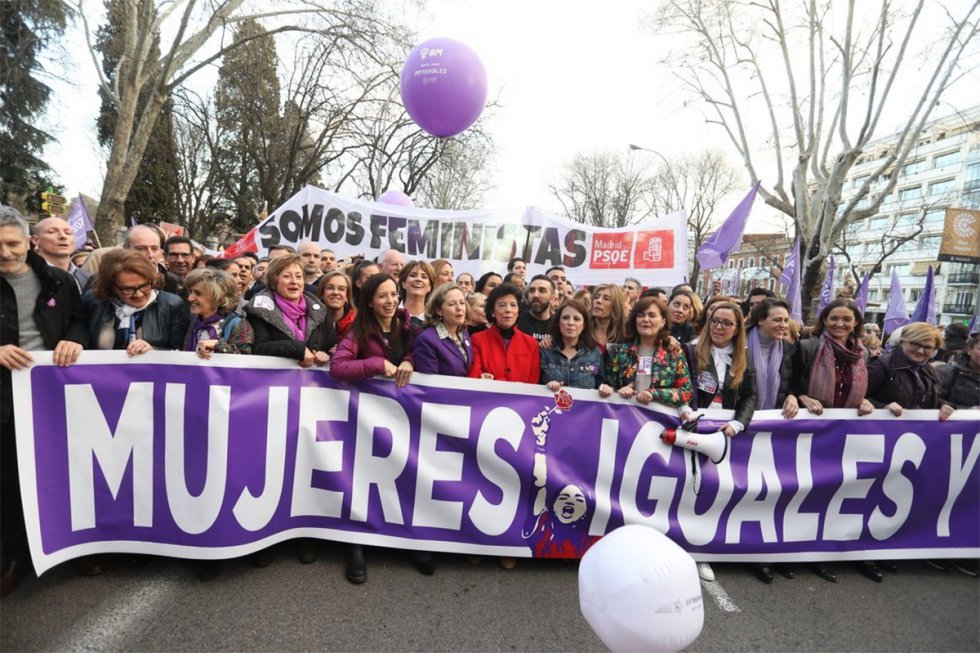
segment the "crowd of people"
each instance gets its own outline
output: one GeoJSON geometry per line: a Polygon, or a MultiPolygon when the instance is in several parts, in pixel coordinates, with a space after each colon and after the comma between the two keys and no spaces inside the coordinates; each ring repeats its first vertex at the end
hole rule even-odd
{"type": "MultiPolygon", "coordinates": [[[[416,372],[538,384],[556,392],[565,387],[595,390],[603,399],[617,393],[623,400],[676,407],[685,423],[695,420],[698,410],[713,407],[734,411],[723,432],[733,438],[750,427],[755,410],[777,409],[790,418],[805,410],[817,416],[829,408],[854,410],[857,417],[883,408],[898,416],[905,409],[936,409],[944,420],[955,410],[980,407],[980,335],[950,324],[945,341],[937,326],[909,323],[882,344],[878,325],[867,325],[856,304],[844,296],[828,303],[810,326],[790,319],[790,306],[767,288],[754,288],[744,300],[717,293],[703,300],[690,286],[644,289],[640,280],[628,277],[621,285],[575,286],[560,265],[527,279],[527,262],[518,257],[508,262],[506,271],[456,275],[449,260],[407,261],[399,251],[387,250],[374,261],[358,257],[343,260],[312,242],[272,246],[264,258],[248,252],[234,259],[207,256],[190,238],[166,235],[152,224],[130,227],[122,246],[76,255],[71,227],[58,217],[41,220],[33,228],[12,208],[0,206],[0,387],[2,391],[3,593],[15,589],[29,560],[17,476],[10,371],[31,365],[32,351],[51,350],[58,366],[75,363],[84,349],[124,350],[132,357],[154,350],[192,351],[205,360],[220,354],[275,356],[293,360],[301,367],[328,366],[332,378],[347,383],[382,375],[404,387],[416,372]]],[[[345,575],[353,583],[365,582],[366,568],[363,547],[351,544],[345,575]]],[[[97,556],[75,560],[75,571],[86,576],[102,573],[104,565],[97,556]]],[[[761,580],[771,583],[774,570],[790,578],[796,573],[788,567],[758,564],[752,568],[761,580]]],[[[411,551],[407,554],[422,574],[435,572],[432,553],[411,551]]],[[[859,564],[863,574],[879,582],[892,563],[867,561],[859,564]]],[[[306,564],[317,560],[316,541],[297,541],[299,559],[306,564]]],[[[220,563],[201,562],[198,576],[207,581],[221,571],[220,563]]],[[[267,550],[251,556],[256,566],[270,565],[272,555],[267,550]]],[[[825,565],[812,566],[828,582],[837,578],[825,565]]],[[[976,575],[974,562],[958,561],[955,568],[976,575]]],[[[714,579],[709,565],[698,567],[704,580],[714,579]]]]}

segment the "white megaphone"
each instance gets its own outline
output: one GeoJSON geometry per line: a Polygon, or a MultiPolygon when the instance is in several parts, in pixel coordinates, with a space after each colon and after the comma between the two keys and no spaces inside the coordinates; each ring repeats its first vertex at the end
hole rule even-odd
{"type": "Polygon", "coordinates": [[[723,461],[727,455],[729,446],[728,438],[722,431],[703,434],[674,429],[666,429],[660,436],[661,440],[668,444],[699,452],[707,455],[712,462],[717,464],[723,461]]]}

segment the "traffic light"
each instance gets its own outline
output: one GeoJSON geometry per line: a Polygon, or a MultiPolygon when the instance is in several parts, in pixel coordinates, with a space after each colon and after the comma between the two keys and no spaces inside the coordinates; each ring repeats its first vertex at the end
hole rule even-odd
{"type": "Polygon", "coordinates": [[[49,192],[40,192],[41,204],[41,210],[52,215],[60,215],[66,213],[66,198],[62,196],[49,192]]]}

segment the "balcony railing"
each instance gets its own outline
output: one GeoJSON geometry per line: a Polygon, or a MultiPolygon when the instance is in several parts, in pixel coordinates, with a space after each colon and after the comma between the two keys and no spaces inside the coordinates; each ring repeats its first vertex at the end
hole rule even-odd
{"type": "Polygon", "coordinates": [[[952,304],[944,304],[943,307],[942,312],[946,314],[953,314],[972,315],[974,312],[974,308],[972,303],[956,303],[952,304]]]}
{"type": "Polygon", "coordinates": [[[947,283],[952,284],[975,284],[980,283],[980,272],[965,272],[961,273],[954,273],[947,275],[947,283]]]}

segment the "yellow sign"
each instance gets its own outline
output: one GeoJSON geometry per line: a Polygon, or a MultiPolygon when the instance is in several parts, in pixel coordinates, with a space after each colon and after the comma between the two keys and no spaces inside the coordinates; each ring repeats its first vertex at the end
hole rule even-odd
{"type": "Polygon", "coordinates": [[[944,261],[971,263],[980,262],[980,211],[957,208],[947,208],[945,215],[945,224],[938,259],[944,261]]]}

